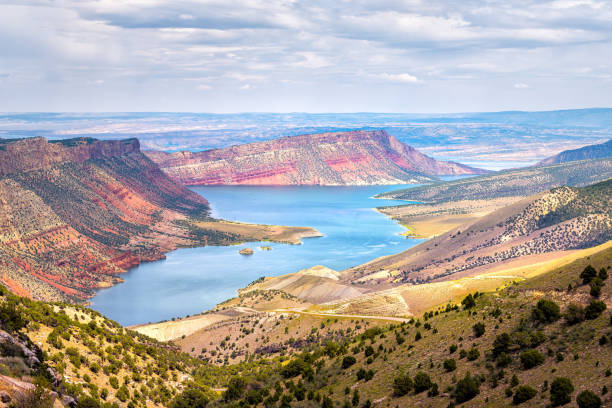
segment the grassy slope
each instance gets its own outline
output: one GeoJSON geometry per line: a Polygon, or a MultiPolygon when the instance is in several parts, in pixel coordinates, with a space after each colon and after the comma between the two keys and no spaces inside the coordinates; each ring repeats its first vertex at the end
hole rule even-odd
{"type": "MultiPolygon", "coordinates": [[[[340,407],[357,389],[362,404],[368,399],[380,406],[447,406],[453,399],[453,387],[467,373],[483,376],[478,395],[464,406],[511,406],[511,399],[505,394],[515,373],[519,383],[533,386],[539,393],[523,406],[544,406],[548,403],[550,383],[557,376],[570,377],[575,387],[573,399],[580,390],[589,389],[599,394],[604,386],[612,387],[612,377],[605,376],[612,360],[612,345],[599,342],[601,336],[612,337],[609,309],[596,319],[568,327],[562,319],[550,324],[535,324],[531,319],[531,310],[540,298],[551,298],[564,310],[570,302],[586,304],[591,300],[587,286],[580,286],[579,273],[587,263],[598,269],[612,266],[612,249],[606,246],[603,250],[541,275],[513,285],[501,291],[478,296],[474,309],[445,311],[440,307],[418,322],[387,326],[372,336],[346,337],[346,329],[364,331],[362,320],[344,319],[336,326],[327,319],[279,319],[256,336],[271,337],[272,342],[288,328],[288,335],[294,335],[306,325],[325,323],[328,335],[313,335],[302,346],[265,360],[249,353],[241,364],[216,367],[125,329],[85,308],[45,304],[5,294],[0,303],[13,302],[29,323],[23,331],[35,342],[40,342],[47,363],[65,374],[68,378],[63,387],[71,395],[96,393],[92,384],[109,391],[108,401],[116,401],[117,391],[108,384],[110,376],[117,376],[120,385],[126,384],[130,400],[137,406],[165,406],[175,393],[179,392],[184,383],[192,380],[222,390],[232,375],[240,375],[250,384],[249,389],[266,389],[273,394],[276,381],[283,396],[297,383],[299,376],[292,378],[292,385],[281,376],[282,370],[301,350],[311,351],[307,358],[316,367],[310,379],[303,378],[304,389],[312,392],[312,400],[295,401],[293,392],[289,407],[320,407],[322,403],[315,400],[328,396],[340,407]],[[512,363],[502,371],[490,355],[495,337],[505,331],[517,340],[526,339],[538,330],[543,332],[547,339],[535,348],[545,356],[543,364],[527,370],[521,367],[518,356],[522,351],[518,345],[511,346],[512,363]],[[440,395],[428,397],[426,392],[393,397],[392,381],[402,372],[414,377],[418,371],[426,372],[439,387],[440,395]],[[460,350],[470,350],[475,346],[481,355],[473,361],[460,357],[460,350]],[[374,372],[371,381],[357,380],[356,372],[361,367],[374,372]],[[472,327],[477,321],[485,324],[485,334],[478,338],[473,335],[472,327]],[[457,363],[456,371],[446,372],[441,363],[452,357],[457,363]],[[342,358],[350,355],[357,360],[347,369],[341,369],[342,358]],[[370,345],[374,352],[369,363],[364,351],[370,345]],[[58,343],[50,333],[54,328],[62,345],[57,349],[58,343]],[[451,354],[448,347],[455,343],[459,349],[451,354]],[[94,373],[95,363],[102,367],[94,373]],[[76,362],[74,348],[81,363],[76,362]],[[423,337],[416,341],[417,331],[423,337]],[[85,382],[85,373],[92,379],[85,382]],[[498,308],[500,316],[493,315],[498,308]],[[348,386],[350,395],[344,395],[348,386]]],[[[609,278],[600,297],[611,307],[612,282],[609,278]]],[[[258,391],[251,391],[248,406],[256,406],[258,391]]],[[[218,400],[211,406],[230,406],[234,403],[218,400]]],[[[602,396],[607,405],[612,402],[608,393],[602,396]]],[[[255,327],[252,321],[243,328],[255,327]]],[[[209,389],[210,398],[216,398],[209,389]]]]}
{"type": "MultiPolygon", "coordinates": [[[[612,377],[606,375],[606,371],[612,368],[612,347],[609,340],[612,334],[609,309],[596,319],[569,326],[562,319],[549,324],[536,324],[531,318],[531,310],[541,298],[554,299],[563,312],[570,301],[585,304],[591,299],[587,287],[583,286],[567,291],[568,282],[576,287],[580,282],[579,273],[588,262],[598,269],[612,265],[612,249],[608,248],[585,259],[580,259],[568,265],[494,293],[479,296],[473,309],[444,311],[438,308],[429,319],[420,318],[419,323],[389,326],[371,338],[355,337],[338,350],[330,346],[316,351],[310,356],[321,363],[312,380],[304,380],[305,388],[321,398],[328,395],[339,406],[350,400],[356,389],[360,395],[360,406],[369,400],[382,407],[426,406],[445,407],[454,401],[453,390],[457,381],[467,373],[482,378],[478,395],[462,406],[512,406],[512,398],[506,395],[506,389],[517,390],[510,383],[515,374],[519,384],[531,386],[537,390],[537,395],[522,406],[545,406],[549,404],[550,384],[555,377],[569,377],[574,385],[573,401],[580,390],[590,389],[600,396],[604,386],[612,387],[612,377]],[[427,373],[438,386],[440,395],[430,397],[424,392],[417,394],[412,392],[402,397],[393,396],[393,380],[402,372],[414,377],[418,370],[427,373]],[[531,334],[541,331],[547,340],[534,347],[545,357],[542,364],[530,369],[524,369],[519,360],[520,353],[531,348],[528,344],[520,348],[520,339],[529,343],[531,334]],[[509,353],[513,361],[505,368],[498,367],[491,354],[495,337],[502,333],[509,333],[514,340],[509,353]],[[356,373],[361,367],[375,372],[371,381],[357,380],[356,373]],[[460,356],[460,350],[479,349],[480,356],[472,361],[460,356]],[[485,334],[476,338],[471,327],[479,321],[485,324],[485,334]],[[456,359],[457,369],[448,373],[443,367],[444,359],[456,359]],[[351,367],[342,370],[341,361],[348,354],[357,360],[351,367]],[[365,352],[366,346],[373,346],[374,353],[369,364],[365,352]],[[459,349],[452,354],[448,347],[455,343],[459,349]],[[605,335],[609,343],[601,345],[599,339],[605,335]],[[419,341],[415,339],[417,331],[423,336],[419,341]],[[399,345],[397,338],[406,340],[399,345]],[[347,387],[350,394],[344,394],[347,387]]],[[[268,378],[249,381],[271,389],[276,381],[284,379],[276,373],[268,378]]],[[[290,407],[319,407],[322,403],[306,400],[298,402],[293,398],[290,407]]],[[[612,282],[608,281],[600,297],[610,305],[612,282]]],[[[612,402],[610,392],[602,396],[606,406],[612,402]]],[[[292,385],[288,383],[280,387],[285,396],[292,385]]],[[[296,377],[292,380],[295,385],[300,377],[296,377]]]]}

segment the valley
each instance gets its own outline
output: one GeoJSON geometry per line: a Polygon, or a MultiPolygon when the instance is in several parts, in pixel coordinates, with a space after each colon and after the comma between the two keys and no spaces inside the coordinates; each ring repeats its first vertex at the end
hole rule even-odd
{"type": "Polygon", "coordinates": [[[609,313],[611,290],[607,283],[612,247],[612,181],[608,174],[608,159],[574,161],[416,186],[369,186],[214,186],[183,188],[140,152],[137,140],[106,143],[88,138],[56,142],[27,139],[3,143],[2,204],[5,208],[2,281],[12,293],[0,285],[0,388],[12,399],[35,398],[46,407],[69,405],[103,407],[281,406],[288,407],[381,406],[506,406],[557,399],[556,382],[569,378],[569,399],[589,389],[606,403],[610,355],[609,313]],[[129,328],[106,318],[139,319],[129,328]],[[23,144],[45,159],[29,162],[23,144]],[[102,313],[80,306],[95,291],[92,306],[102,313]],[[169,318],[157,323],[141,323],[162,313],[169,318]],[[20,268],[14,275],[4,267],[11,261],[20,268]],[[96,266],[78,274],[86,263],[96,266]],[[571,376],[578,365],[583,376],[571,376]],[[251,248],[250,257],[238,253],[251,248]]]}
{"type": "Polygon", "coordinates": [[[0,260],[1,271],[0,281],[16,293],[41,300],[85,302],[97,289],[110,286],[121,281],[118,275],[142,262],[163,259],[166,253],[180,247],[227,244],[265,239],[297,243],[302,236],[314,236],[319,234],[312,229],[223,223],[210,217],[208,201],[171,180],[152,162],[141,153],[137,139],[109,142],[92,139],[77,139],[50,142],[42,138],[19,140],[3,140],[0,146],[0,260]]]}

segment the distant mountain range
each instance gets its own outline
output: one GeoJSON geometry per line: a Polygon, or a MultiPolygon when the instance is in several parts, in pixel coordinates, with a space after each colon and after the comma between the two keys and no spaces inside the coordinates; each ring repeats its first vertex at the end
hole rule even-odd
{"type": "Polygon", "coordinates": [[[595,159],[612,157],[612,139],[604,143],[585,146],[581,148],[571,150],[567,150],[538,162],[538,165],[543,166],[573,161],[595,159]]]}
{"type": "Polygon", "coordinates": [[[254,185],[375,185],[429,182],[441,175],[485,174],[489,172],[453,162],[438,161],[421,153],[415,149],[400,142],[383,130],[371,131],[354,131],[292,136],[264,142],[253,143],[193,153],[188,151],[169,153],[154,151],[144,152],[170,176],[187,185],[247,184],[254,185]]]}

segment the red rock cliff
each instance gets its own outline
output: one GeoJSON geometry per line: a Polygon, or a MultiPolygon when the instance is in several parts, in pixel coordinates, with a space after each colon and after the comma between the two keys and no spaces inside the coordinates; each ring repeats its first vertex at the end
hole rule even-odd
{"type": "Polygon", "coordinates": [[[55,164],[66,162],[82,163],[91,159],[100,159],[126,155],[134,152],[139,153],[139,143],[137,139],[103,141],[87,138],[82,138],[65,140],[49,141],[41,137],[37,137],[18,140],[0,139],[0,175],[5,175],[17,172],[39,170],[55,164]]]}
{"type": "Polygon", "coordinates": [[[112,285],[118,279],[112,275],[120,273],[144,260],[160,259],[165,252],[180,246],[191,246],[223,242],[232,238],[209,230],[194,230],[190,220],[194,217],[205,218],[208,213],[207,201],[170,178],[153,162],[140,152],[138,140],[102,141],[91,139],[74,139],[61,141],[47,141],[43,137],[19,140],[0,139],[0,282],[18,294],[44,300],[81,301],[92,295],[96,288],[112,285]]]}
{"type": "Polygon", "coordinates": [[[435,160],[404,144],[380,129],[379,131],[354,131],[295,136],[267,141],[193,153],[188,151],[173,153],[150,151],[144,152],[170,176],[188,185],[239,184],[278,185],[357,185],[414,183],[430,181],[434,177],[440,175],[481,174],[488,171],[473,168],[456,163],[435,160]]]}

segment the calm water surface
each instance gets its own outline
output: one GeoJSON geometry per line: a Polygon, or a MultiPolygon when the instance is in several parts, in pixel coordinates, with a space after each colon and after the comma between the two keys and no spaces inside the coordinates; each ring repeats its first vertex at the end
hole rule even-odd
{"type": "Polygon", "coordinates": [[[180,249],[167,254],[167,259],[143,264],[122,275],[126,282],[98,292],[92,300],[92,308],[125,325],[152,322],[198,313],[236,295],[236,291],[259,277],[287,274],[319,264],[338,270],[361,264],[380,256],[396,253],[418,244],[423,240],[407,239],[399,235],[404,229],[392,220],[373,210],[375,206],[394,205],[406,202],[371,199],[373,195],[407,186],[332,187],[306,186],[267,187],[241,186],[205,186],[191,189],[207,198],[212,206],[213,216],[229,220],[257,223],[315,227],[324,237],[303,239],[303,246],[271,243],[251,243],[227,247],[209,247],[180,249]],[[256,251],[253,256],[242,256],[237,251],[248,246],[256,251]],[[259,245],[271,245],[273,251],[261,251],[259,245]]]}

